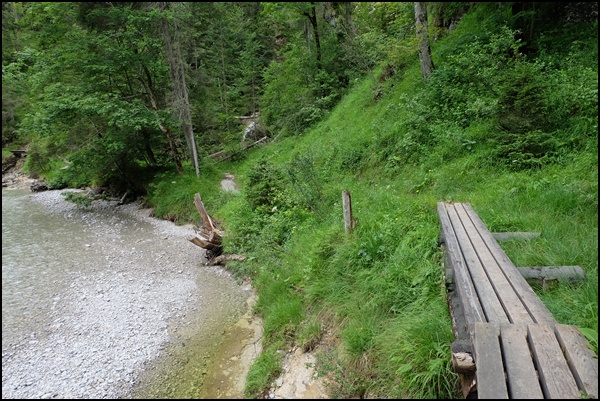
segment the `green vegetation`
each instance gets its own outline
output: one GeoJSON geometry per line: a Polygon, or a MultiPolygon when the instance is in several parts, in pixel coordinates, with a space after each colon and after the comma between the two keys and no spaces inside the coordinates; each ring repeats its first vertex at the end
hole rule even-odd
{"type": "MultiPolygon", "coordinates": [[[[227,262],[234,274],[251,279],[260,296],[255,310],[264,320],[263,352],[250,370],[245,395],[257,399],[281,371],[281,350],[297,346],[316,353],[318,373],[333,378],[330,389],[332,397],[431,398],[462,398],[451,366],[449,344],[454,340],[445,291],[436,201],[470,202],[491,231],[540,231],[539,239],[504,242],[503,248],[516,266],[580,265],[588,277],[580,285],[561,283],[545,289],[534,288],[559,322],[579,326],[597,354],[598,299],[598,19],[578,16],[576,8],[556,12],[557,3],[543,3],[537,10],[519,9],[528,3],[431,3],[431,18],[443,21],[431,27],[434,70],[429,79],[423,80],[408,18],[413,3],[384,3],[369,12],[369,6],[359,5],[354,14],[362,33],[346,43],[344,57],[360,54],[345,78],[337,65],[323,56],[320,75],[313,75],[317,66],[309,63],[300,36],[291,36],[286,48],[278,48],[281,63],[271,63],[265,72],[262,110],[270,133],[270,142],[220,163],[207,157],[202,161],[200,181],[187,160],[181,175],[167,162],[157,171],[138,168],[148,176],[146,199],[158,216],[182,223],[199,221],[192,194],[200,192],[207,208],[225,231],[224,252],[246,255],[245,262],[227,262]],[[357,229],[346,235],[343,225],[341,191],[350,190],[357,229]],[[220,192],[219,183],[225,172],[235,174],[241,193],[220,192]],[[457,22],[456,29],[449,30],[444,20],[457,22]]],[[[303,10],[283,5],[272,9],[269,23],[288,34],[303,10]]],[[[321,48],[334,48],[336,35],[330,31],[321,48]]],[[[124,157],[122,143],[115,139],[115,152],[124,157]]],[[[332,51],[329,55],[339,61],[343,56],[332,51]]],[[[39,145],[52,157],[49,144],[39,145]]]]}
{"type": "MultiPolygon", "coordinates": [[[[441,271],[436,200],[470,201],[492,231],[540,231],[541,239],[505,243],[504,248],[518,266],[577,264],[584,268],[588,280],[577,286],[562,284],[538,293],[561,323],[573,324],[592,332],[597,329],[597,192],[597,24],[575,27],[544,43],[565,40],[559,55],[546,48],[539,49],[540,57],[517,56],[521,44],[507,27],[466,39],[490,10],[482,9],[466,16],[455,32],[433,43],[432,54],[438,67],[428,83],[422,83],[416,59],[406,60],[404,69],[385,83],[384,95],[373,102],[373,84],[368,78],[354,88],[326,118],[299,137],[287,138],[249,154],[245,160],[218,167],[235,174],[244,184],[242,195],[215,213],[222,217],[226,230],[226,251],[251,256],[248,262],[229,265],[235,271],[252,277],[263,301],[256,308],[265,320],[265,353],[275,353],[281,340],[304,347],[328,332],[339,340],[335,347],[318,351],[321,373],[334,375],[333,397],[351,396],[432,398],[459,397],[455,379],[449,365],[449,345],[453,339],[441,271]],[[351,191],[355,216],[359,219],[355,233],[345,236],[342,219],[341,191],[351,191]],[[560,64],[565,51],[570,61],[560,64]],[[303,305],[300,317],[296,308],[303,305]]],[[[258,363],[252,374],[274,377],[278,372],[264,372],[265,364],[258,363]]],[[[256,385],[248,387],[247,396],[257,396],[256,385]]]]}

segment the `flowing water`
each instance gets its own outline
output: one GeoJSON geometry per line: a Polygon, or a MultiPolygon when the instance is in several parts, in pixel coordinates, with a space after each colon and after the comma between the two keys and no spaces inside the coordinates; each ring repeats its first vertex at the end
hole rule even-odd
{"type": "Polygon", "coordinates": [[[34,195],[27,190],[6,190],[2,189],[2,398],[199,398],[210,392],[203,388],[203,377],[211,375],[212,360],[234,325],[246,310],[250,288],[239,285],[225,270],[203,266],[201,251],[184,238],[194,231],[190,227],[179,227],[170,222],[149,218],[131,205],[81,208],[64,201],[54,190],[34,195]]]}

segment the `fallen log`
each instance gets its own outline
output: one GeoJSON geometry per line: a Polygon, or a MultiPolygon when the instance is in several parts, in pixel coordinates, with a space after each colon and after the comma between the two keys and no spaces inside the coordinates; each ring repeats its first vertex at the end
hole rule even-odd
{"type": "Polygon", "coordinates": [[[241,261],[245,260],[245,257],[241,255],[233,254],[230,254],[226,255],[220,255],[216,257],[213,258],[207,262],[207,265],[212,266],[220,264],[226,261],[234,260],[237,261],[241,261]]]}
{"type": "Polygon", "coordinates": [[[200,247],[206,250],[206,255],[208,259],[212,259],[222,254],[222,238],[221,234],[213,220],[207,212],[200,196],[197,192],[194,198],[194,203],[202,219],[203,225],[202,229],[196,230],[199,236],[188,238],[187,239],[195,245],[200,247]]]}
{"type": "Polygon", "coordinates": [[[252,143],[245,146],[241,149],[240,150],[222,154],[220,152],[216,152],[220,154],[219,155],[215,154],[211,155],[211,156],[215,155],[215,158],[219,161],[217,162],[222,162],[230,158],[247,150],[252,147],[265,141],[265,140],[269,137],[265,136],[252,143]]]}

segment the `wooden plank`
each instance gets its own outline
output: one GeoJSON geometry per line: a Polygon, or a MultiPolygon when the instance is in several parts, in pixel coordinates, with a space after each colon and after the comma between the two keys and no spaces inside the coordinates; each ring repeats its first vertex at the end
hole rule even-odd
{"type": "MultiPolygon", "coordinates": [[[[517,270],[506,254],[491,235],[485,235],[484,240],[496,259],[499,263],[502,270],[529,311],[535,322],[557,323],[554,317],[524,278],[517,270]]],[[[468,213],[473,223],[478,229],[480,233],[490,232],[469,203],[464,203],[463,206],[468,213]]]]}
{"type": "Polygon", "coordinates": [[[486,321],[503,322],[510,322],[507,316],[491,282],[490,281],[469,237],[454,204],[447,207],[448,214],[466,264],[480,302],[486,317],[486,321]]]}
{"type": "Polygon", "coordinates": [[[560,345],[556,337],[552,326],[546,323],[528,324],[528,335],[529,343],[539,375],[545,398],[572,399],[581,398],[577,384],[565,359],[560,345]]]}
{"type": "Polygon", "coordinates": [[[475,342],[474,346],[475,356],[477,384],[477,396],[481,399],[508,399],[508,394],[502,359],[499,337],[499,328],[497,324],[493,323],[475,322],[475,342]]]}
{"type": "Polygon", "coordinates": [[[498,241],[517,240],[534,239],[540,237],[540,232],[492,232],[491,235],[498,241]]]}
{"type": "Polygon", "coordinates": [[[576,265],[572,266],[543,266],[521,267],[515,267],[525,279],[540,280],[557,280],[563,282],[579,282],[585,280],[585,271],[579,266],[576,265]]]}
{"type": "MultiPolygon", "coordinates": [[[[499,300],[502,305],[503,311],[510,322],[533,323],[533,319],[505,275],[504,275],[499,263],[487,246],[484,240],[484,236],[489,235],[489,231],[480,232],[473,223],[462,204],[457,204],[456,209],[457,213],[460,218],[480,261],[499,300]]],[[[498,320],[493,319],[488,315],[488,321],[503,321],[503,317],[499,315],[498,320]]],[[[478,283],[475,281],[476,289],[478,283]]]]}
{"type": "Polygon", "coordinates": [[[527,327],[523,324],[502,324],[500,327],[500,335],[507,376],[508,387],[509,393],[511,398],[522,399],[539,399],[544,398],[544,396],[532,358],[527,341],[527,327]]]}
{"type": "Polygon", "coordinates": [[[595,353],[588,346],[588,341],[575,326],[558,324],[555,327],[555,333],[560,344],[564,352],[565,357],[580,390],[582,390],[591,398],[598,399],[598,360],[595,356],[595,353]]]}
{"type": "MultiPolygon", "coordinates": [[[[454,279],[466,321],[468,326],[472,326],[473,323],[479,321],[486,321],[483,311],[473,284],[470,277],[455,234],[448,216],[446,204],[438,201],[438,213],[444,236],[446,252],[445,252],[448,263],[454,270],[454,279]]],[[[467,327],[470,336],[472,336],[473,327],[467,327]]]]}

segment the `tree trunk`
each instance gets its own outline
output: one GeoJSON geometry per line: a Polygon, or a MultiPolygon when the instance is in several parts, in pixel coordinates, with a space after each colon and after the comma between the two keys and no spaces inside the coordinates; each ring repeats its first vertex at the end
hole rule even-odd
{"type": "Polygon", "coordinates": [[[143,138],[144,142],[144,147],[150,164],[155,165],[157,164],[157,161],[153,151],[150,145],[150,134],[146,128],[143,128],[141,133],[142,133],[143,138]]]}
{"type": "MultiPolygon", "coordinates": [[[[177,27],[175,26],[173,37],[171,35],[171,30],[167,20],[163,19],[162,29],[166,52],[173,84],[173,90],[175,97],[173,108],[173,112],[178,116],[182,123],[182,127],[197,177],[199,177],[199,167],[197,151],[191,118],[191,110],[185,76],[185,70],[179,42],[177,38],[177,27]]],[[[158,2],[159,11],[164,12],[167,4],[163,2],[158,2]]]]}
{"type": "Polygon", "coordinates": [[[325,93],[323,93],[323,88],[324,84],[321,72],[322,68],[320,38],[318,28],[318,24],[316,10],[316,6],[314,2],[310,2],[311,8],[310,13],[307,12],[303,14],[308,18],[310,22],[312,27],[315,40],[316,52],[316,58],[317,72],[319,76],[319,92],[320,96],[325,96],[325,93]]]}
{"type": "Polygon", "coordinates": [[[422,76],[428,78],[433,70],[434,67],[431,56],[430,44],[428,34],[428,33],[426,2],[415,2],[414,4],[416,24],[416,33],[418,44],[418,50],[422,76]]]}
{"type": "Polygon", "coordinates": [[[176,143],[171,132],[166,126],[161,123],[160,117],[158,113],[159,108],[157,99],[153,89],[152,80],[151,82],[150,74],[145,65],[143,68],[146,75],[148,82],[144,81],[143,77],[137,77],[142,84],[145,90],[151,105],[153,113],[157,121],[157,124],[160,130],[164,133],[167,138],[177,170],[181,174],[183,170],[176,143]]]}

